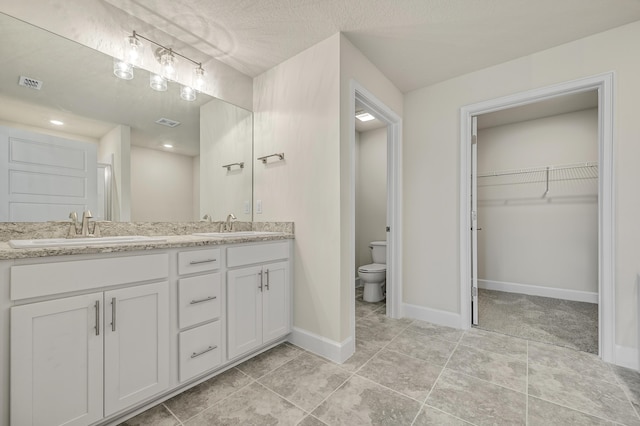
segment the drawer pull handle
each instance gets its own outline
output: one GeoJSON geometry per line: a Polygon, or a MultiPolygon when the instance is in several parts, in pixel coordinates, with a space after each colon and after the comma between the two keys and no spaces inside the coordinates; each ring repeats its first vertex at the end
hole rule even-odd
{"type": "Polygon", "coordinates": [[[100,333],[100,302],[96,301],[94,307],[95,305],[95,325],[96,335],[97,337],[100,333]]]}
{"type": "Polygon", "coordinates": [[[111,322],[112,327],[112,331],[115,332],[116,330],[116,299],[117,298],[113,297],[111,302],[112,308],[112,324],[111,322]]]}
{"type": "Polygon", "coordinates": [[[217,346],[210,346],[206,349],[198,353],[194,352],[191,356],[192,359],[202,355],[206,353],[215,350],[219,346],[215,345],[217,346]]]}
{"type": "Polygon", "coordinates": [[[215,262],[217,259],[213,258],[215,259],[208,259],[196,261],[191,261],[190,263],[191,265],[195,265],[199,264],[215,262]]]}
{"type": "Polygon", "coordinates": [[[216,296],[210,296],[203,299],[195,300],[193,300],[189,303],[192,305],[201,303],[209,301],[214,300],[218,297],[216,296]]]}
{"type": "Polygon", "coordinates": [[[269,278],[269,269],[266,269],[265,273],[266,277],[266,289],[268,292],[269,288],[269,283],[270,285],[269,278]]]}
{"type": "Polygon", "coordinates": [[[260,285],[258,287],[262,293],[263,291],[263,273],[261,270],[258,274],[260,278],[260,285]]]}

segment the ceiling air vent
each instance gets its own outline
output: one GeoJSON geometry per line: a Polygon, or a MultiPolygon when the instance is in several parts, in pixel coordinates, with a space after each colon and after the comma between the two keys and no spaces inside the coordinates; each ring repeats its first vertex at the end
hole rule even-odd
{"type": "Polygon", "coordinates": [[[17,83],[21,86],[22,86],[37,90],[41,90],[43,83],[42,81],[31,78],[30,77],[20,76],[19,83],[17,83]]]}
{"type": "Polygon", "coordinates": [[[161,118],[155,121],[158,124],[170,127],[176,127],[180,125],[181,123],[178,121],[173,120],[166,118],[161,118]]]}

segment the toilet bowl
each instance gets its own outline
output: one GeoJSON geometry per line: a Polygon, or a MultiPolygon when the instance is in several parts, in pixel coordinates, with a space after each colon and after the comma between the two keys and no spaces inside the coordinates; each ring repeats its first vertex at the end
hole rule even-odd
{"type": "Polygon", "coordinates": [[[373,241],[369,246],[371,250],[373,263],[358,267],[358,275],[364,286],[363,300],[367,302],[379,302],[385,298],[386,276],[386,241],[373,241]]]}

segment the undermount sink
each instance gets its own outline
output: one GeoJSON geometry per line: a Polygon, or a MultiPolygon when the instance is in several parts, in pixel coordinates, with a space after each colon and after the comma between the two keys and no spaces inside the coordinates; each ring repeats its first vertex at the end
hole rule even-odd
{"type": "Polygon", "coordinates": [[[75,238],[32,239],[30,240],[10,240],[9,245],[13,248],[40,248],[55,247],[78,246],[86,246],[110,244],[123,244],[149,242],[159,242],[166,241],[166,237],[134,236],[113,236],[111,237],[97,237],[75,238]]]}
{"type": "Polygon", "coordinates": [[[236,232],[221,232],[199,233],[194,233],[191,235],[204,237],[223,238],[251,237],[267,236],[276,235],[283,235],[282,232],[254,231],[238,231],[236,232]]]}

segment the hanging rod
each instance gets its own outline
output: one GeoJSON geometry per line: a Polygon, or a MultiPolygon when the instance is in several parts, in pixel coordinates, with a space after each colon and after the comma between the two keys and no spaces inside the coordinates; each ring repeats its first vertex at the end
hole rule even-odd
{"type": "Polygon", "coordinates": [[[584,168],[598,168],[598,162],[583,162],[581,163],[576,163],[561,165],[553,165],[538,167],[506,170],[496,171],[481,173],[476,176],[479,178],[494,177],[501,176],[543,172],[558,170],[564,170],[584,168]]]}
{"type": "Polygon", "coordinates": [[[277,153],[273,154],[261,157],[258,157],[257,160],[261,160],[263,164],[265,164],[267,163],[267,159],[271,157],[278,157],[280,161],[281,160],[284,160],[284,153],[277,153]]]}
{"type": "Polygon", "coordinates": [[[231,163],[226,165],[222,165],[222,167],[227,169],[227,171],[230,171],[232,166],[239,166],[240,169],[243,169],[244,167],[244,162],[239,162],[235,163],[231,163]]]}

